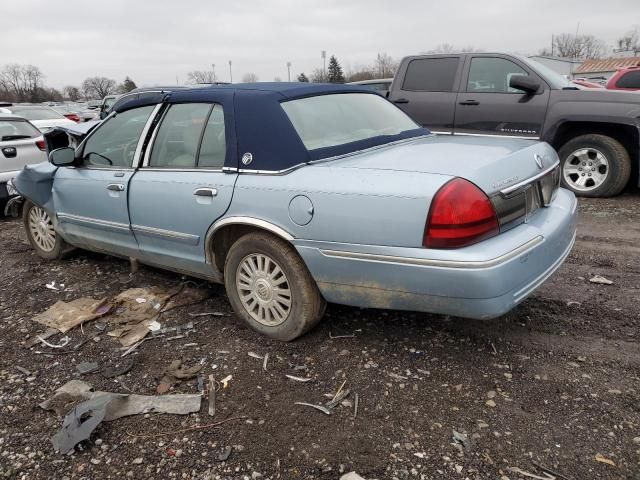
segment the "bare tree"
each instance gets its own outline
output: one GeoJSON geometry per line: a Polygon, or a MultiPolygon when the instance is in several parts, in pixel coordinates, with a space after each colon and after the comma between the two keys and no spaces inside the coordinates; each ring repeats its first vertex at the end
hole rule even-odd
{"type": "Polygon", "coordinates": [[[584,59],[601,57],[605,50],[605,44],[599,39],[592,35],[578,35],[566,33],[555,36],[553,41],[554,53],[560,57],[584,59]]]}
{"type": "Polygon", "coordinates": [[[242,80],[243,83],[254,83],[258,82],[258,75],[254,73],[250,72],[243,75],[242,80]]]}
{"type": "Polygon", "coordinates": [[[63,90],[64,96],[68,99],[72,101],[77,101],[82,97],[81,93],[80,88],[76,87],[77,86],[67,85],[69,86],[65,86],[63,90]]]}
{"type": "Polygon", "coordinates": [[[375,66],[374,71],[378,78],[386,78],[393,77],[397,68],[398,64],[394,61],[392,57],[385,53],[378,53],[375,62],[375,66]]]}
{"type": "Polygon", "coordinates": [[[213,71],[203,71],[195,70],[187,73],[187,83],[192,84],[200,84],[215,83],[215,76],[213,71]]]}
{"type": "Polygon", "coordinates": [[[315,68],[311,73],[310,78],[311,82],[318,83],[326,82],[326,80],[323,69],[319,68],[315,68]]]}
{"type": "Polygon", "coordinates": [[[9,64],[4,66],[0,72],[0,86],[12,96],[15,101],[23,102],[26,101],[38,101],[43,85],[44,75],[37,66],[31,65],[9,64]]]}
{"type": "Polygon", "coordinates": [[[274,77],[273,81],[276,82],[282,82],[282,80],[279,76],[275,76],[277,77],[274,77]]]}
{"type": "Polygon", "coordinates": [[[461,47],[457,47],[451,44],[447,43],[439,44],[433,49],[429,50],[422,53],[431,54],[440,54],[463,53],[467,53],[482,52],[483,50],[471,46],[461,47]]]}
{"type": "Polygon", "coordinates": [[[617,41],[619,51],[631,51],[635,54],[640,52],[640,28],[636,26],[635,28],[627,32],[621,37],[617,41]]]}
{"type": "Polygon", "coordinates": [[[104,77],[89,77],[82,82],[82,90],[87,98],[94,98],[101,99],[110,94],[114,93],[116,90],[116,84],[115,80],[104,77]]]}

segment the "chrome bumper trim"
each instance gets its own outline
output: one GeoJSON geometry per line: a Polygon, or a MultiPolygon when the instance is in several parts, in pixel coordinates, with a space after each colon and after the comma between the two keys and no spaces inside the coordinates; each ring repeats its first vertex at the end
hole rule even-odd
{"type": "Polygon", "coordinates": [[[320,253],[326,257],[339,258],[354,260],[375,262],[417,266],[439,267],[448,268],[479,269],[492,267],[508,261],[528,251],[543,241],[543,236],[537,236],[516,248],[498,257],[492,259],[481,261],[462,261],[431,259],[413,258],[355,252],[320,249],[320,253]]]}

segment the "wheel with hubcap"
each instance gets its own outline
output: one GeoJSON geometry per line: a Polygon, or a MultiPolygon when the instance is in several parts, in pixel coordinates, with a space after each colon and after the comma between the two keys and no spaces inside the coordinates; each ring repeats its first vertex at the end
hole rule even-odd
{"type": "Polygon", "coordinates": [[[229,252],[225,264],[225,285],[229,299],[237,315],[245,321],[252,329],[278,340],[287,341],[293,340],[311,329],[320,319],[324,311],[325,303],[314,281],[304,263],[295,250],[286,242],[268,233],[254,232],[244,236],[234,243],[229,252]]]}
{"type": "Polygon", "coordinates": [[[55,231],[53,223],[47,211],[27,200],[23,208],[23,221],[28,240],[39,256],[46,259],[56,259],[61,257],[71,249],[68,245],[55,231]]]}
{"type": "Polygon", "coordinates": [[[562,164],[562,185],[580,196],[603,197],[617,195],[626,185],[629,179],[631,167],[630,159],[627,151],[618,141],[608,136],[596,134],[590,134],[574,138],[568,142],[558,151],[562,164]]]}

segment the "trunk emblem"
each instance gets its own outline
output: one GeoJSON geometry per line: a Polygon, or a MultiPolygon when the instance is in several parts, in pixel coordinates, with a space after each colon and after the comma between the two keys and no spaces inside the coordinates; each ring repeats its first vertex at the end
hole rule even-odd
{"type": "Polygon", "coordinates": [[[535,161],[539,169],[543,169],[544,165],[544,161],[542,156],[536,153],[534,156],[535,161]]]}

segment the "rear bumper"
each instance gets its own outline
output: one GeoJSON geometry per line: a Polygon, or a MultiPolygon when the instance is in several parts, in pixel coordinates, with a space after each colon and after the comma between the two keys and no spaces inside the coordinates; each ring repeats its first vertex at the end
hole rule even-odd
{"type": "Polygon", "coordinates": [[[294,240],[294,244],[305,261],[325,298],[331,302],[363,307],[421,311],[472,318],[492,318],[506,313],[529,295],[561,265],[570,252],[575,240],[576,222],[576,198],[571,192],[561,189],[552,205],[539,211],[529,222],[479,244],[456,250],[368,246],[294,240]]]}

